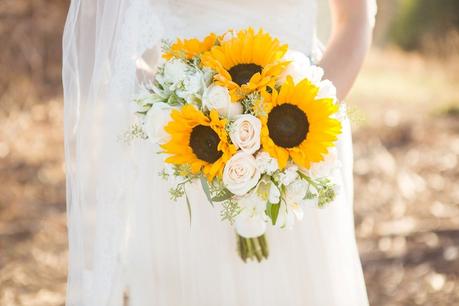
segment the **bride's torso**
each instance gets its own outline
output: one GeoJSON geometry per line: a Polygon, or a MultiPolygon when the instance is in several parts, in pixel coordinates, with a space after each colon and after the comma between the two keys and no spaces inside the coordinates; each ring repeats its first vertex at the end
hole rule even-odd
{"type": "Polygon", "coordinates": [[[286,43],[292,48],[309,53],[312,47],[315,35],[315,22],[316,9],[314,0],[196,0],[163,0],[163,14],[165,36],[169,38],[203,36],[211,32],[221,33],[229,29],[237,29],[249,27],[262,28],[286,43]]]}

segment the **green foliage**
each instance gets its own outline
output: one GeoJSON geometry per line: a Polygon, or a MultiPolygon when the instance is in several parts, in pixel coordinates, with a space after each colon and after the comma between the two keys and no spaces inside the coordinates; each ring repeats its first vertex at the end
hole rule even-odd
{"type": "Polygon", "coordinates": [[[240,214],[241,210],[236,200],[232,199],[228,199],[220,203],[222,208],[220,215],[221,216],[221,220],[224,221],[226,220],[232,224],[234,223],[236,217],[240,214]]]}
{"type": "Polygon", "coordinates": [[[272,225],[274,225],[276,224],[279,213],[280,205],[282,204],[278,203],[275,204],[268,202],[266,212],[267,216],[271,219],[272,225]]]}
{"type": "Polygon", "coordinates": [[[260,262],[268,258],[269,254],[269,249],[265,235],[260,236],[256,238],[245,238],[237,234],[238,246],[238,252],[242,260],[246,262],[249,260],[255,260],[260,262]]]}
{"type": "Polygon", "coordinates": [[[400,0],[399,5],[398,12],[392,25],[389,34],[392,41],[401,47],[407,50],[419,49],[426,38],[431,37],[436,37],[444,35],[450,30],[455,28],[459,29],[459,0],[443,0],[439,1],[427,0],[400,0]]]}

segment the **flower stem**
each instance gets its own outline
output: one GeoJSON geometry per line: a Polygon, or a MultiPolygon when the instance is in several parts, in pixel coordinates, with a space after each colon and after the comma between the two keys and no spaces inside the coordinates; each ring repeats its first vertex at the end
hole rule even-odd
{"type": "Polygon", "coordinates": [[[248,260],[256,260],[260,262],[268,258],[269,254],[269,250],[267,240],[265,235],[260,236],[255,238],[247,238],[237,235],[238,243],[238,252],[241,258],[245,263],[248,260]]]}

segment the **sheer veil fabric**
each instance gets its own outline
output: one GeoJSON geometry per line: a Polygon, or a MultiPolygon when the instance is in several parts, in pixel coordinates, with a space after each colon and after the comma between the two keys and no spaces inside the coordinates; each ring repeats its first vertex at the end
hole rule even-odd
{"type": "Polygon", "coordinates": [[[219,221],[218,211],[209,206],[198,186],[189,189],[194,217],[190,225],[185,205],[169,201],[168,186],[158,175],[162,161],[155,153],[155,148],[147,142],[133,141],[128,143],[122,137],[133,121],[131,100],[138,89],[141,81],[153,72],[158,59],[158,49],[162,38],[201,36],[211,31],[222,32],[229,28],[262,27],[294,48],[314,57],[318,56],[319,44],[315,38],[316,4],[313,0],[212,0],[72,0],[65,28],[63,43],[63,70],[69,252],[67,306],[116,306],[120,305],[143,306],[165,305],[278,306],[364,306],[368,303],[354,236],[352,205],[352,149],[349,125],[345,124],[345,131],[338,144],[339,157],[343,165],[338,178],[342,183],[342,189],[336,201],[326,209],[307,208],[305,212],[305,219],[292,230],[268,232],[272,251],[269,260],[263,263],[243,264],[235,253],[235,236],[231,226],[219,221]]]}

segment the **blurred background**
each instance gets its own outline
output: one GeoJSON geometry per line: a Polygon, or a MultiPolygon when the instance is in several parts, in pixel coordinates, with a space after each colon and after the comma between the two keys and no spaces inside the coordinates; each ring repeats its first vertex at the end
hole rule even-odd
{"type": "MultiPolygon", "coordinates": [[[[385,0],[379,2],[379,13],[375,33],[375,43],[348,101],[354,130],[356,211],[355,215],[356,229],[371,305],[376,306],[400,306],[423,305],[450,306],[459,304],[459,0],[385,0]]],[[[0,0],[0,289],[0,306],[51,306],[64,305],[67,255],[65,204],[65,184],[62,135],[61,42],[62,31],[69,2],[61,0],[0,0]]]]}

